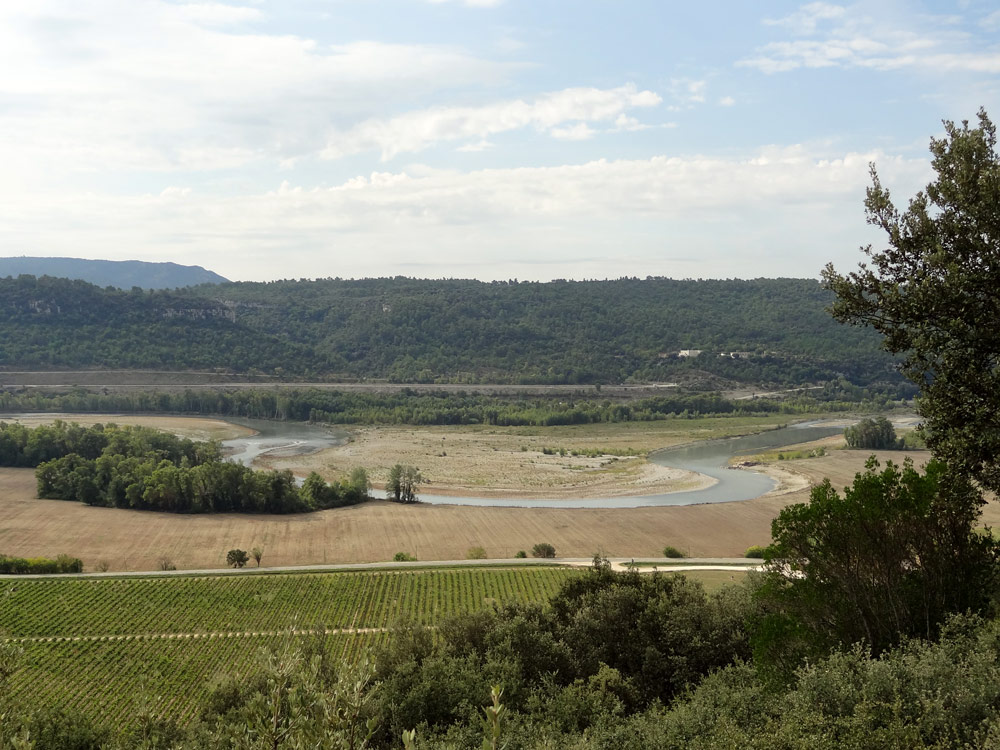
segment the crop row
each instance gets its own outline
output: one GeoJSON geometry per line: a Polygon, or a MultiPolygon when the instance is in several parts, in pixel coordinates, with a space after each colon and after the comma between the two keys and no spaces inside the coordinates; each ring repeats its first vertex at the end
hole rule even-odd
{"type": "Polygon", "coordinates": [[[477,610],[495,603],[514,601],[546,601],[573,572],[557,568],[469,568],[444,570],[356,572],[280,575],[20,580],[0,583],[0,633],[9,637],[57,637],[263,631],[278,631],[290,628],[383,628],[405,623],[434,624],[451,614],[477,610]]]}
{"type": "MultiPolygon", "coordinates": [[[[192,718],[216,682],[226,676],[244,677],[253,669],[261,649],[277,646],[282,638],[299,636],[245,636],[206,639],[101,641],[28,642],[19,644],[23,651],[20,668],[13,674],[9,688],[11,699],[37,706],[56,706],[78,711],[101,724],[118,727],[142,715],[186,721],[192,718]]],[[[351,659],[387,638],[387,633],[356,633],[321,636],[326,646],[336,658],[351,659]]]]}

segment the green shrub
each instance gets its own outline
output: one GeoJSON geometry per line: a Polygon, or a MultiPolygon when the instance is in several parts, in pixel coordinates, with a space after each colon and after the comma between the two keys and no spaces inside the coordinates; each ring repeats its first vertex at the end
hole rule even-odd
{"type": "Polygon", "coordinates": [[[533,546],[532,551],[532,556],[538,558],[553,558],[557,555],[554,546],[548,543],[538,543],[533,546]]]}
{"type": "Polygon", "coordinates": [[[752,545],[747,548],[744,556],[747,558],[763,559],[766,547],[759,545],[752,545]]]}
{"type": "Polygon", "coordinates": [[[684,558],[685,556],[682,552],[675,547],[668,545],[663,549],[663,557],[672,558],[684,558]]]}
{"type": "Polygon", "coordinates": [[[466,559],[486,559],[487,555],[486,551],[482,546],[477,546],[469,549],[466,554],[466,559]]]}
{"type": "Polygon", "coordinates": [[[394,554],[393,561],[398,562],[412,562],[418,559],[414,556],[408,553],[400,551],[394,554]]]}
{"type": "Polygon", "coordinates": [[[44,558],[22,558],[0,555],[0,574],[42,574],[79,573],[83,571],[83,565],[82,560],[61,553],[55,560],[44,558]]]}
{"type": "Polygon", "coordinates": [[[527,555],[525,551],[524,550],[520,550],[515,554],[515,558],[522,559],[527,557],[527,555]]]}

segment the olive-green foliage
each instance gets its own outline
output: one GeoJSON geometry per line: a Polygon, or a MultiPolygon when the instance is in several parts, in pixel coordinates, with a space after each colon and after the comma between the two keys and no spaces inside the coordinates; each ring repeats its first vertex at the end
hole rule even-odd
{"type": "Polygon", "coordinates": [[[44,498],[74,500],[94,505],[177,512],[301,512],[357,503],[367,499],[367,475],[355,471],[348,481],[330,485],[313,473],[300,492],[290,471],[257,472],[247,467],[222,460],[218,443],[187,440],[151,428],[100,424],[87,428],[57,420],[50,426],[27,428],[17,424],[0,423],[0,466],[36,466],[38,494],[44,498]]]}
{"type": "Polygon", "coordinates": [[[847,276],[838,275],[829,264],[824,273],[825,284],[838,296],[831,311],[840,320],[873,328],[884,335],[884,349],[903,355],[902,371],[922,391],[918,407],[928,426],[928,444],[937,457],[995,490],[1000,489],[1000,330],[995,323],[1000,315],[1000,230],[996,219],[1000,202],[1000,155],[997,151],[995,126],[981,109],[978,127],[945,121],[945,137],[930,142],[935,179],[912,198],[904,212],[896,208],[874,170],[865,203],[869,223],[885,231],[887,246],[881,250],[865,249],[872,261],[847,276]]]}
{"type": "Polygon", "coordinates": [[[249,555],[244,550],[236,548],[228,551],[226,557],[227,565],[238,568],[241,568],[245,566],[249,559],[249,555]]]}
{"type": "Polygon", "coordinates": [[[984,623],[974,617],[956,617],[943,630],[939,642],[912,640],[875,658],[861,647],[840,651],[798,670],[787,690],[761,680],[752,665],[739,663],[708,676],[687,698],[668,709],[656,708],[609,727],[591,731],[589,738],[573,747],[606,750],[622,747],[664,750],[713,750],[717,748],[813,750],[868,750],[872,748],[993,748],[1000,737],[1000,638],[996,623],[984,623]]]}
{"type": "Polygon", "coordinates": [[[879,450],[893,449],[901,447],[892,424],[883,415],[875,419],[869,418],[863,419],[855,425],[845,428],[844,435],[848,447],[854,449],[879,450]]]}
{"type": "Polygon", "coordinates": [[[419,470],[415,467],[409,465],[395,464],[390,470],[386,485],[386,498],[401,503],[413,503],[418,501],[416,493],[417,488],[423,480],[419,470]]]}
{"type": "Polygon", "coordinates": [[[476,546],[468,549],[466,553],[466,559],[487,559],[487,554],[486,549],[480,546],[476,546]]]}
{"type": "Polygon", "coordinates": [[[531,553],[533,557],[540,558],[554,558],[556,555],[556,551],[554,546],[548,543],[543,542],[533,545],[531,553]]]}
{"type": "Polygon", "coordinates": [[[663,556],[667,558],[671,558],[676,559],[685,557],[684,553],[675,547],[670,545],[666,545],[663,550],[663,556]]]}
{"type": "Polygon", "coordinates": [[[382,731],[387,741],[409,727],[421,727],[420,735],[446,736],[463,746],[478,725],[477,707],[489,702],[491,685],[503,686],[503,704],[513,712],[510,731],[516,734],[519,724],[528,714],[558,734],[579,732],[602,722],[612,722],[658,701],[669,701],[712,671],[748,654],[742,623],[750,599],[739,589],[709,598],[700,586],[678,575],[618,573],[599,566],[566,582],[547,609],[534,605],[510,605],[457,617],[440,624],[437,642],[410,629],[400,635],[378,661],[382,711],[390,719],[382,731]]]}
{"type": "Polygon", "coordinates": [[[997,543],[989,536],[977,533],[976,525],[984,498],[967,478],[949,473],[945,466],[933,460],[921,476],[908,460],[901,469],[890,462],[882,470],[873,456],[842,497],[827,481],[813,489],[808,504],[795,504],[783,509],[772,525],[773,544],[765,551],[767,573],[757,595],[764,609],[755,625],[755,652],[759,660],[787,673],[805,657],[818,658],[836,646],[865,642],[877,655],[906,637],[935,638],[941,624],[951,612],[984,612],[997,588],[997,543]]]}
{"type": "Polygon", "coordinates": [[[11,557],[0,554],[0,574],[44,574],[67,573],[79,573],[83,571],[83,564],[81,560],[64,554],[58,555],[56,559],[40,558],[25,558],[11,557]]]}
{"type": "Polygon", "coordinates": [[[412,562],[418,560],[415,556],[403,551],[397,551],[393,557],[393,561],[398,562],[412,562]]]}
{"type": "Polygon", "coordinates": [[[744,556],[747,558],[760,559],[764,558],[766,547],[759,545],[752,545],[746,549],[744,556]]]}
{"type": "Polygon", "coordinates": [[[575,282],[523,283],[404,279],[285,281],[264,284],[238,283],[170,291],[139,292],[102,289],[82,282],[26,276],[0,280],[0,342],[0,367],[33,369],[102,368],[223,370],[305,376],[385,377],[398,382],[602,383],[626,380],[673,380],[699,370],[746,382],[800,382],[832,379],[839,373],[868,382],[885,380],[889,358],[878,350],[875,335],[837,327],[823,311],[833,297],[813,279],[706,280],[632,279],[575,282]],[[690,347],[715,350],[695,360],[666,356],[690,347]],[[752,350],[755,356],[745,359],[718,356],[731,350],[752,350]]]}
{"type": "Polygon", "coordinates": [[[504,426],[543,426],[650,421],[713,415],[747,416],[777,414],[804,414],[828,411],[884,410],[893,402],[913,397],[917,389],[908,383],[860,388],[840,379],[792,398],[740,400],[725,399],[719,393],[679,392],[624,403],[598,398],[594,389],[581,387],[575,394],[531,395],[515,394],[499,395],[448,390],[420,391],[404,388],[394,393],[369,393],[310,388],[254,388],[234,390],[206,389],[165,392],[151,391],[105,392],[76,389],[70,391],[33,389],[29,392],[0,391],[0,411],[20,411],[154,413],[171,412],[342,424],[406,424],[429,425],[486,424],[504,426]]]}

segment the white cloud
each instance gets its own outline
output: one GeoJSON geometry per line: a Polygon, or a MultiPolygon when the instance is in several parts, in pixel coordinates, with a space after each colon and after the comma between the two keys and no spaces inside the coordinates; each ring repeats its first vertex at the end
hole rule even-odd
{"type": "Polygon", "coordinates": [[[549,131],[553,137],[564,140],[572,140],[576,141],[587,140],[593,137],[597,132],[585,123],[577,123],[566,127],[553,128],[549,131]]]}
{"type": "Polygon", "coordinates": [[[979,25],[985,30],[991,32],[996,31],[1000,31],[1000,9],[991,13],[979,21],[979,25]]]}
{"type": "Polygon", "coordinates": [[[729,107],[736,105],[736,100],[730,96],[724,96],[718,100],[718,106],[729,107]]]}
{"type": "Polygon", "coordinates": [[[768,25],[785,27],[798,34],[812,34],[821,22],[843,18],[846,12],[844,7],[821,2],[815,2],[804,5],[797,11],[785,17],[778,19],[765,19],[764,24],[768,25]]]}
{"type": "Polygon", "coordinates": [[[1000,54],[994,46],[977,47],[968,36],[946,29],[954,25],[951,18],[923,17],[909,19],[913,28],[909,28],[898,18],[880,18],[865,14],[856,7],[848,8],[813,2],[787,17],[763,22],[788,28],[793,35],[817,38],[772,42],[757,49],[753,55],[737,62],[738,66],[755,68],[770,74],[805,68],[864,68],[883,71],[909,68],[948,73],[1000,73],[1000,54]],[[821,21],[828,21],[821,34],[817,33],[821,21]]]}
{"type": "Polygon", "coordinates": [[[835,154],[796,146],[764,148],[740,158],[697,156],[608,161],[542,168],[492,169],[463,173],[421,167],[414,172],[377,172],[330,187],[307,188],[286,183],[269,192],[223,197],[170,187],[160,195],[125,197],[89,194],[53,196],[0,195],[0,245],[20,252],[171,259],[208,266],[232,278],[271,278],[277,273],[291,277],[390,275],[396,273],[431,276],[464,274],[481,278],[525,277],[525,267],[536,269],[539,278],[663,274],[708,276],[815,275],[827,259],[843,262],[867,237],[861,206],[870,161],[876,161],[887,184],[909,195],[927,178],[928,164],[876,152],[835,154]],[[668,265],[664,259],[681,254],[698,260],[682,267],[668,265]]]}
{"type": "Polygon", "coordinates": [[[592,136],[595,131],[586,123],[612,120],[631,108],[656,106],[661,100],[658,95],[648,90],[640,91],[632,84],[613,89],[573,88],[543,95],[530,102],[519,100],[504,101],[477,107],[442,107],[410,112],[388,120],[376,119],[368,120],[347,131],[333,135],[323,153],[324,157],[332,159],[371,150],[380,150],[383,162],[401,153],[419,151],[441,142],[465,139],[484,139],[492,135],[530,126],[559,138],[584,138],[592,136]]]}
{"type": "Polygon", "coordinates": [[[210,170],[263,162],[288,164],[322,149],[331,125],[356,121],[392,105],[423,100],[432,92],[500,83],[515,66],[482,60],[462,49],[438,45],[388,43],[364,39],[325,47],[308,38],[256,31],[260,9],[215,3],[177,4],[160,0],[94,0],[85,4],[54,0],[0,3],[0,69],[18,73],[0,77],[0,158],[6,171],[32,183],[56,172],[128,170],[210,170]]]}
{"type": "Polygon", "coordinates": [[[502,4],[505,0],[425,0],[428,2],[435,4],[443,4],[443,3],[456,1],[469,7],[489,8],[496,7],[502,4]]]}
{"type": "Polygon", "coordinates": [[[460,152],[480,152],[493,149],[495,144],[485,139],[484,139],[474,143],[469,143],[459,147],[456,150],[460,152]]]}

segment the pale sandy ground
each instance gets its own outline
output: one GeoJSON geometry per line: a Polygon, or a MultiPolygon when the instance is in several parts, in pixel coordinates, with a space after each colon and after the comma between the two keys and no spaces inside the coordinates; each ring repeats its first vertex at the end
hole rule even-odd
{"type": "Polygon", "coordinates": [[[367,469],[375,487],[382,487],[389,467],[397,463],[417,466],[424,480],[418,492],[437,495],[493,497],[607,497],[654,494],[704,488],[716,481],[697,473],[649,464],[643,456],[611,455],[614,451],[625,453],[630,449],[639,453],[679,442],[677,436],[632,430],[615,433],[604,429],[590,434],[582,431],[566,430],[538,435],[504,429],[367,427],[352,430],[352,441],[314,454],[258,460],[264,466],[291,470],[300,476],[315,471],[328,480],[340,479],[358,465],[367,469]],[[544,454],[544,447],[609,451],[596,457],[544,454]]]}
{"type": "MultiPolygon", "coordinates": [[[[838,490],[851,483],[856,473],[863,470],[867,452],[832,450],[824,457],[777,462],[763,468],[781,481],[777,490],[753,501],[689,506],[624,509],[501,508],[417,505],[405,506],[383,502],[295,516],[180,515],[88,507],[77,503],[35,499],[35,479],[31,469],[0,469],[0,553],[20,556],[70,554],[80,557],[91,571],[101,559],[108,562],[112,570],[151,570],[165,556],[182,570],[223,567],[227,549],[263,547],[265,566],[385,561],[401,550],[424,560],[461,559],[471,547],[483,546],[489,557],[506,558],[539,542],[552,543],[560,557],[588,557],[598,552],[610,557],[656,557],[668,543],[692,557],[740,557],[750,544],[766,544],[770,538],[770,522],[786,504],[808,500],[809,485],[829,476],[838,490]]],[[[571,447],[565,433],[556,441],[551,432],[543,436],[505,436],[519,454],[521,442],[529,446],[527,461],[559,457],[529,455],[547,443],[571,447]]],[[[471,447],[444,435],[446,459],[469,449],[466,466],[479,462],[471,447]]],[[[918,467],[930,458],[926,452],[880,452],[878,457],[899,462],[910,456],[918,467]]],[[[991,525],[1000,524],[1000,506],[994,501],[985,509],[984,520],[991,525]]],[[[346,447],[357,451],[367,444],[360,438],[346,447]]],[[[329,456],[305,457],[323,467],[329,456]]],[[[553,472],[584,472],[554,464],[553,472]]],[[[361,455],[360,451],[343,459],[348,466],[361,455]]],[[[578,466],[591,459],[565,457],[578,466]]],[[[468,482],[467,486],[481,492],[483,486],[468,482]]],[[[497,436],[484,436],[487,445],[497,436]]]]}
{"type": "MultiPolygon", "coordinates": [[[[75,503],[35,499],[33,471],[22,469],[2,469],[0,477],[0,552],[22,556],[67,553],[81,557],[89,570],[105,559],[113,570],[150,570],[165,556],[182,569],[221,567],[228,549],[263,547],[265,566],[389,560],[396,551],[405,551],[424,560],[464,558],[469,547],[483,546],[490,557],[507,557],[538,542],[552,543],[560,557],[587,557],[599,552],[611,557],[655,557],[667,543],[694,557],[740,557],[750,544],[766,544],[770,538],[770,522],[785,505],[808,499],[808,488],[770,494],[752,501],[691,506],[625,509],[537,509],[415,505],[405,506],[382,502],[297,516],[249,516],[235,515],[188,516],[89,507],[75,503]]],[[[818,482],[826,475],[841,489],[864,467],[865,452],[837,451],[826,457],[784,462],[780,469],[818,482]]],[[[883,452],[878,455],[900,462],[908,454],[918,465],[929,458],[926,453],[883,452]]],[[[991,502],[983,517],[991,525],[1000,520],[1000,507],[991,502]]]]}

